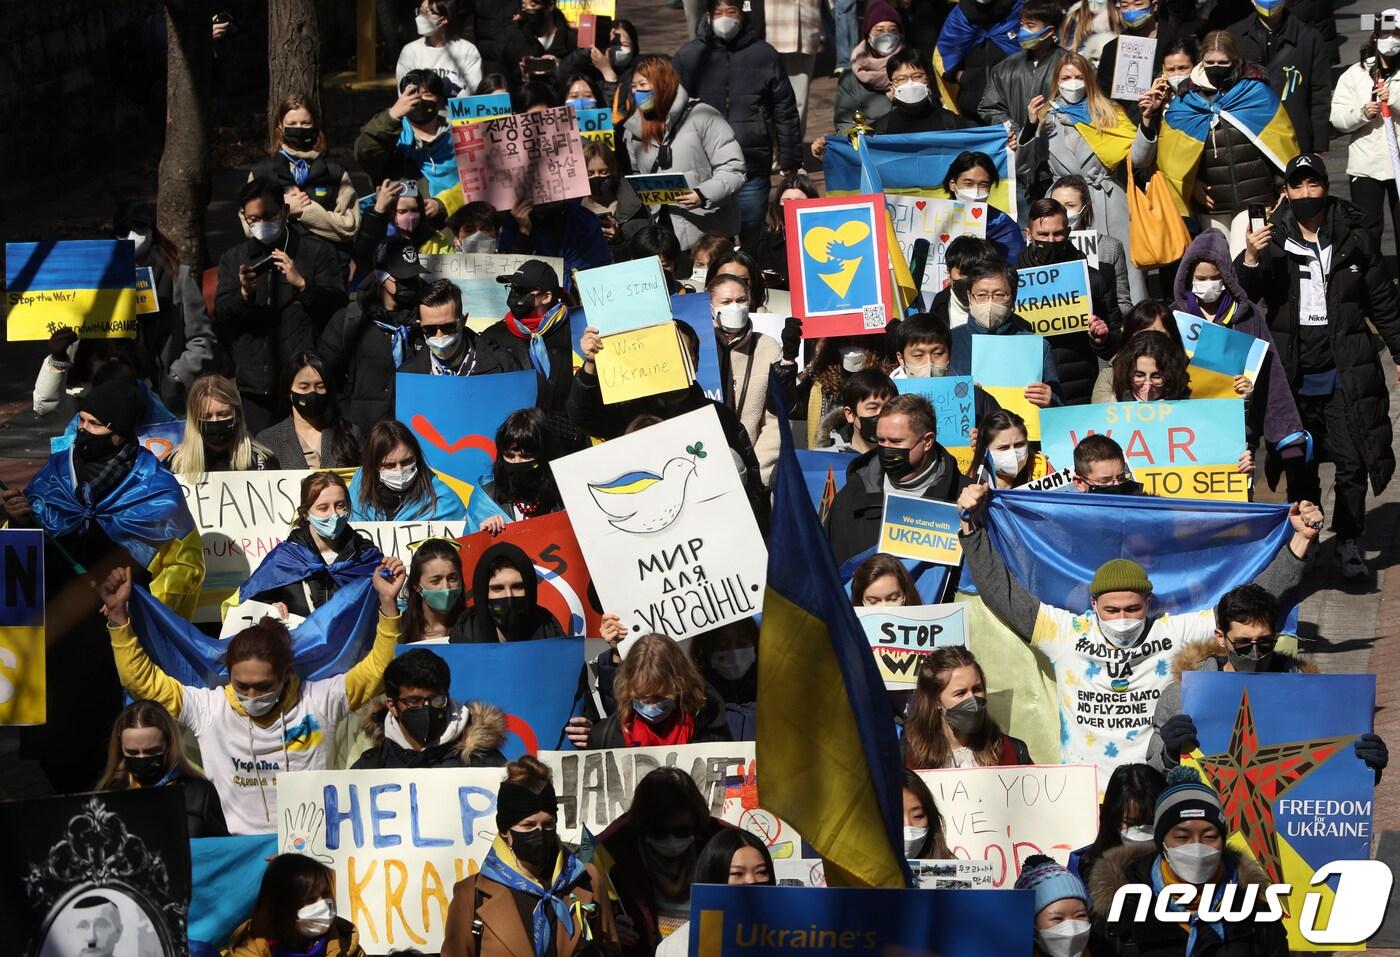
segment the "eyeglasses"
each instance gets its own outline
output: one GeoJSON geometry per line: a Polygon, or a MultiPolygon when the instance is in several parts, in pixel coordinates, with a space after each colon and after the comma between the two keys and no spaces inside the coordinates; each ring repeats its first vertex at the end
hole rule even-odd
{"type": "Polygon", "coordinates": [[[440,694],[427,698],[416,696],[399,697],[394,699],[402,708],[409,710],[418,710],[428,705],[439,709],[446,706],[448,699],[446,695],[440,694]]]}
{"type": "Polygon", "coordinates": [[[1149,382],[1154,385],[1160,385],[1164,383],[1164,375],[1159,372],[1149,373],[1135,370],[1132,374],[1132,381],[1136,384],[1140,384],[1144,382],[1149,382]]]}
{"type": "Polygon", "coordinates": [[[996,291],[973,293],[969,295],[969,301],[976,303],[983,304],[991,302],[1002,303],[1009,303],[1012,297],[1009,291],[1001,290],[996,291]]]}

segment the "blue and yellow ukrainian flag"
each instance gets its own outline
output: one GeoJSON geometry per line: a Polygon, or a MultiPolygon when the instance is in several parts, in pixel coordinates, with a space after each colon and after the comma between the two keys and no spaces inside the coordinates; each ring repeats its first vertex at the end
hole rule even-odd
{"type": "MultiPolygon", "coordinates": [[[[897,303],[899,315],[904,316],[911,305],[917,303],[920,292],[899,244],[891,218],[886,214],[885,219],[891,271],[893,300],[897,303]]],[[[884,187],[877,168],[870,156],[865,136],[857,133],[854,137],[861,166],[861,194],[883,194],[884,187]]]]}
{"type": "Polygon", "coordinates": [[[4,582],[4,601],[0,603],[0,725],[40,725],[46,722],[46,668],[44,542],[42,530],[0,530],[0,569],[4,582]]]}
{"type": "Polygon", "coordinates": [[[932,58],[934,80],[945,108],[955,113],[960,112],[956,102],[960,87],[948,77],[958,71],[967,52],[978,48],[988,41],[993,42],[1008,56],[1020,50],[1017,40],[1021,3],[1016,1],[1001,22],[988,26],[976,24],[969,20],[959,5],[954,5],[939,33],[932,58]]]}
{"type": "MultiPolygon", "coordinates": [[[[994,162],[999,181],[992,187],[987,203],[999,210],[1014,210],[1014,156],[1007,148],[1007,132],[997,125],[957,130],[875,135],[867,141],[868,165],[875,170],[884,192],[938,198],[950,198],[943,185],[948,169],[959,154],[965,151],[984,152],[994,162]]],[[[862,161],[855,147],[842,135],[827,136],[823,164],[827,195],[836,196],[867,192],[862,187],[862,161]]]]}
{"type": "Polygon", "coordinates": [[[9,341],[45,340],[59,327],[75,327],[82,338],[132,338],[136,332],[136,302],[134,244],[127,240],[84,240],[55,242],[6,244],[6,297],[8,308],[7,328],[9,341]]]}
{"type": "Polygon", "coordinates": [[[1197,165],[1214,122],[1228,122],[1244,133],[1280,172],[1299,151],[1296,135],[1284,107],[1278,97],[1263,80],[1243,79],[1209,101],[1197,90],[1172,99],[1167,108],[1159,140],[1157,164],[1174,191],[1179,213],[1186,215],[1190,212],[1188,200],[1194,189],[1197,165]]]}
{"type": "Polygon", "coordinates": [[[1137,133],[1137,127],[1118,104],[1112,104],[1116,120],[1115,126],[1105,129],[1094,126],[1086,100],[1074,104],[1056,103],[1053,109],[1069,118],[1105,168],[1112,171],[1122,164],[1128,155],[1137,133]]]}
{"type": "MultiPolygon", "coordinates": [[[[756,759],[760,771],[760,797],[764,808],[790,823],[823,857],[828,883],[834,886],[905,887],[911,882],[902,844],[902,793],[899,748],[878,668],[839,578],[827,539],[808,498],[784,408],[777,409],[781,436],[759,654],[756,759]]],[[[781,390],[775,384],[772,394],[782,407],[781,390]]]]}

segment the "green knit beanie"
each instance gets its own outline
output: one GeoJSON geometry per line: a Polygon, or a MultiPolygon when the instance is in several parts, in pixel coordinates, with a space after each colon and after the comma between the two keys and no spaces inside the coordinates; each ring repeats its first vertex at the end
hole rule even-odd
{"type": "Polygon", "coordinates": [[[1144,567],[1134,561],[1119,558],[1108,561],[1099,567],[1094,576],[1090,585],[1090,596],[1096,598],[1103,593],[1123,591],[1128,591],[1146,594],[1152,592],[1153,586],[1144,567]]]}

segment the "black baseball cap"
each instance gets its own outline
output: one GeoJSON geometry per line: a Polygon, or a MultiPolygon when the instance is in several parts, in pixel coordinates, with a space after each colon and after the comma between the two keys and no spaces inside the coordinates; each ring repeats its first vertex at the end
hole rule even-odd
{"type": "Polygon", "coordinates": [[[410,240],[396,236],[387,240],[383,248],[380,259],[380,268],[397,280],[421,277],[426,272],[420,261],[417,249],[410,240]]]}
{"type": "Polygon", "coordinates": [[[1289,160],[1285,170],[1285,181],[1290,185],[1296,185],[1296,182],[1306,178],[1316,178],[1326,186],[1329,182],[1328,174],[1324,161],[1319,155],[1312,153],[1302,153],[1289,160]]]}
{"type": "Polygon", "coordinates": [[[497,282],[524,289],[553,291],[559,289],[559,279],[553,268],[544,261],[533,259],[522,263],[513,274],[505,275],[497,275],[497,282]]]}

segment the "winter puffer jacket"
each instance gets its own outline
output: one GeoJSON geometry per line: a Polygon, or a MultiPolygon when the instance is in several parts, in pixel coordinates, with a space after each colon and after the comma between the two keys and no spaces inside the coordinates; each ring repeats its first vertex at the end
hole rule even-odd
{"type": "Polygon", "coordinates": [[[460,722],[465,716],[465,724],[456,736],[429,745],[418,751],[408,748],[386,736],[385,727],[388,711],[385,705],[378,703],[362,721],[361,729],[374,743],[353,764],[352,769],[504,767],[506,760],[500,749],[506,738],[506,721],[504,712],[495,706],[477,701],[471,701],[459,706],[450,718],[460,722]]]}
{"type": "MultiPolygon", "coordinates": [[[[1272,205],[1279,194],[1276,178],[1281,174],[1249,137],[1231,123],[1220,119],[1207,136],[1197,167],[1196,182],[1209,187],[1214,206],[1209,212],[1216,215],[1243,212],[1251,204],[1272,205]]],[[[1265,82],[1257,66],[1246,66],[1246,74],[1235,82],[1265,82]]]]}
{"type": "Polygon", "coordinates": [[[1238,41],[1242,60],[1261,64],[1271,86],[1278,95],[1291,121],[1301,152],[1324,152],[1328,149],[1331,131],[1328,122],[1332,85],[1329,48],[1318,33],[1290,11],[1285,11],[1282,23],[1271,33],[1252,10],[1249,15],[1229,28],[1238,41]]]}
{"type": "MultiPolygon", "coordinates": [[[[1373,73],[1376,69],[1376,59],[1372,58],[1363,63],[1353,64],[1342,73],[1336,84],[1331,102],[1330,123],[1340,133],[1349,134],[1346,175],[1391,182],[1395,177],[1381,117],[1367,118],[1363,112],[1371,97],[1374,86],[1373,73]]],[[[1400,70],[1390,75],[1387,81],[1388,100],[1393,110],[1400,110],[1400,70]]]]}

